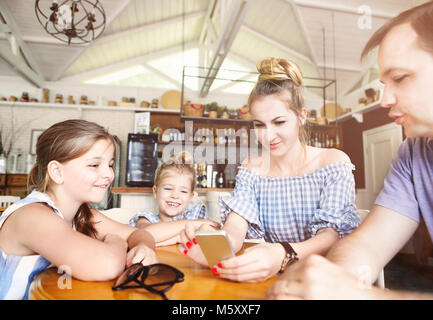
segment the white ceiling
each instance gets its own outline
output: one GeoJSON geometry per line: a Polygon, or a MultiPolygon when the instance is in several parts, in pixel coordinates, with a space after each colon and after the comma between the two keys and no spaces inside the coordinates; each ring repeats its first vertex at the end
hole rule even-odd
{"type": "MultiPolygon", "coordinates": [[[[21,39],[30,64],[34,71],[40,70],[39,75],[43,81],[55,81],[62,80],[81,82],[90,78],[138,64],[148,65],[148,61],[189,48],[198,47],[200,36],[207,23],[207,12],[213,1],[217,1],[222,12],[237,0],[100,0],[107,16],[107,24],[103,35],[88,46],[68,46],[47,34],[36,18],[34,6],[35,1],[25,0],[0,0],[0,11],[15,35],[21,39]]],[[[264,57],[273,56],[292,59],[298,63],[306,76],[315,77],[324,77],[337,80],[337,93],[341,96],[357,82],[365,70],[369,67],[368,63],[361,65],[360,56],[363,46],[375,30],[390,18],[402,11],[426,1],[422,0],[324,0],[248,0],[245,16],[229,49],[227,57],[243,65],[247,70],[255,71],[255,62],[264,57]],[[364,16],[358,10],[371,9],[371,27],[360,25],[364,16]]],[[[17,71],[10,67],[4,60],[0,50],[0,75],[16,75],[17,71]]],[[[9,47],[8,34],[0,29],[0,47],[9,47]]],[[[40,0],[41,5],[46,2],[49,6],[52,0],[40,0]]],[[[224,19],[224,15],[215,18],[216,22],[224,19]]],[[[216,32],[220,32],[216,23],[216,32]]]]}

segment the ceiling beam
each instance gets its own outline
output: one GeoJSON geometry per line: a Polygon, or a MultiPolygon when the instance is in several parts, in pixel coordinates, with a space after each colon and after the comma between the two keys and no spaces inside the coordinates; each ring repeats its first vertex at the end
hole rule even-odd
{"type": "Polygon", "coordinates": [[[177,81],[171,77],[155,68],[147,63],[148,62],[143,62],[142,64],[145,68],[151,72],[152,72],[160,77],[174,85],[180,90],[182,87],[182,82],[177,81]]]}
{"type": "Polygon", "coordinates": [[[199,39],[199,42],[201,45],[204,44],[204,41],[206,37],[207,32],[209,27],[209,23],[211,20],[211,19],[213,16],[217,6],[217,0],[210,0],[206,15],[204,20],[202,28],[199,39]]]}
{"type": "Polygon", "coordinates": [[[22,37],[18,27],[6,3],[0,1],[0,15],[5,23],[2,23],[2,32],[7,33],[6,37],[11,42],[11,52],[5,48],[2,48],[2,57],[9,63],[17,63],[16,68],[20,73],[32,71],[32,74],[28,77],[24,74],[22,75],[28,79],[30,78],[32,83],[38,86],[43,82],[43,75],[30,50],[22,37]],[[12,57],[8,54],[10,53],[16,57],[12,57]]]}
{"type": "MultiPolygon", "coordinates": [[[[224,10],[220,10],[219,17],[222,24],[213,48],[208,47],[204,48],[210,52],[212,52],[212,56],[208,63],[205,66],[207,70],[204,81],[200,86],[199,96],[202,97],[206,96],[225,58],[228,53],[233,42],[239,30],[245,16],[248,7],[250,3],[250,0],[242,0],[226,2],[226,0],[220,0],[220,7],[224,10]]],[[[213,13],[216,14],[216,9],[213,13]]]]}
{"type": "Polygon", "coordinates": [[[13,54],[8,48],[4,46],[0,46],[0,58],[2,58],[24,77],[26,79],[31,83],[37,87],[42,88],[44,87],[43,83],[43,79],[30,68],[27,63],[25,63],[23,59],[13,54]]]}
{"type": "MultiPolygon", "coordinates": [[[[105,36],[102,36],[94,40],[95,44],[100,44],[115,40],[125,36],[140,32],[146,31],[160,27],[170,24],[182,21],[183,16],[177,16],[158,21],[133,28],[118,32],[113,33],[105,36]]],[[[23,36],[22,38],[26,43],[47,44],[53,44],[67,46],[69,45],[65,42],[61,42],[57,39],[53,37],[29,36],[23,36]]],[[[185,15],[185,19],[190,19],[200,17],[205,15],[205,11],[198,11],[185,15]]],[[[87,44],[74,44],[74,47],[87,47],[87,44]]],[[[0,34],[0,39],[4,39],[7,37],[0,34]]],[[[0,23],[0,33],[5,31],[2,31],[2,26],[0,23]]]]}
{"type": "MultiPolygon", "coordinates": [[[[63,46],[68,46],[68,44],[50,36],[28,36],[24,35],[23,34],[22,39],[25,43],[46,44],[53,45],[51,44],[63,46]]],[[[81,47],[88,46],[85,44],[74,44],[74,48],[75,47],[83,46],[81,47]]],[[[0,39],[7,39],[7,36],[5,35],[0,34],[0,39]]]]}
{"type": "MultiPolygon", "coordinates": [[[[127,68],[134,65],[140,65],[148,62],[153,59],[159,58],[165,56],[178,52],[182,50],[182,43],[177,45],[160,50],[155,51],[136,57],[128,59],[104,66],[70,76],[60,79],[60,81],[65,82],[72,82],[76,83],[95,78],[104,74],[111,73],[123,69],[127,68]]],[[[184,44],[184,49],[186,50],[197,47],[198,44],[197,41],[192,41],[184,44]]]]}
{"type": "Polygon", "coordinates": [[[264,41],[282,50],[311,64],[315,65],[315,64],[311,58],[306,56],[303,54],[294,49],[287,46],[278,41],[267,36],[262,33],[259,32],[248,26],[242,24],[241,28],[242,30],[247,32],[264,41]]]}
{"type": "MultiPolygon", "coordinates": [[[[83,54],[85,50],[94,44],[94,42],[91,42],[85,46],[82,46],[79,51],[75,54],[73,56],[67,64],[66,64],[61,68],[59,68],[59,72],[54,76],[53,80],[58,80],[69,67],[83,54]]],[[[106,17],[106,28],[119,16],[132,1],[133,0],[125,0],[121,1],[117,1],[120,3],[116,10],[110,15],[106,17]]]]}
{"type": "Polygon", "coordinates": [[[297,21],[301,28],[301,32],[303,37],[306,42],[314,65],[317,67],[318,64],[314,54],[313,46],[312,45],[311,40],[307,32],[307,29],[301,16],[298,8],[293,2],[292,0],[286,0],[290,5],[291,6],[296,17],[297,21]]]}
{"type": "Polygon", "coordinates": [[[186,16],[180,15],[161,20],[146,24],[136,27],[122,31],[113,33],[99,38],[95,40],[95,44],[100,44],[115,40],[135,33],[142,32],[161,27],[178,22],[182,22],[185,17],[185,20],[204,16],[206,11],[197,11],[184,15],[186,16]]]}
{"type": "Polygon", "coordinates": [[[10,33],[11,31],[10,27],[6,24],[4,24],[0,22],[0,33],[10,33]]]}

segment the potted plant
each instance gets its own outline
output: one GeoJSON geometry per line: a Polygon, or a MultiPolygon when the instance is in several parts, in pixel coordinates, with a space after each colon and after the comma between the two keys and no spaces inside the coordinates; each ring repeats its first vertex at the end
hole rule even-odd
{"type": "Polygon", "coordinates": [[[218,104],[215,102],[213,102],[209,104],[208,105],[209,118],[217,118],[218,116],[218,104]]]}
{"type": "Polygon", "coordinates": [[[229,114],[227,106],[222,106],[220,110],[219,109],[219,114],[218,114],[220,118],[227,119],[229,118],[229,114]]]}

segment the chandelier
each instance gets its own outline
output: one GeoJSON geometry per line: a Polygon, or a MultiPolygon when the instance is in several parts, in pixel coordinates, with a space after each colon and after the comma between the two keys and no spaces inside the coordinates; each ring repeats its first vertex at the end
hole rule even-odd
{"type": "Polygon", "coordinates": [[[97,0],[36,0],[35,5],[35,10],[37,18],[48,34],[63,42],[70,44],[78,44],[89,43],[101,35],[105,28],[105,13],[101,3],[97,0]]]}

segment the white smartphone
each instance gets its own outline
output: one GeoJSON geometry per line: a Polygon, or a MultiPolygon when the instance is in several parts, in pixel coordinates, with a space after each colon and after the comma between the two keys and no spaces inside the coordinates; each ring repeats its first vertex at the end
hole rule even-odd
{"type": "Polygon", "coordinates": [[[217,264],[222,260],[231,257],[235,256],[234,252],[231,246],[226,233],[224,230],[202,231],[198,230],[195,234],[195,237],[207,261],[210,268],[217,264]]]}

